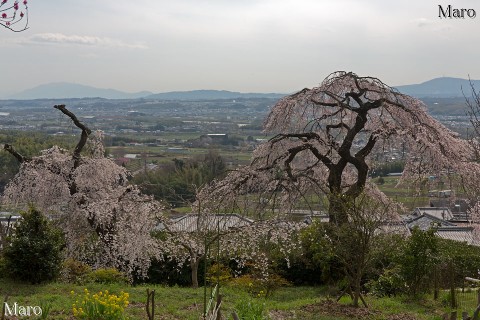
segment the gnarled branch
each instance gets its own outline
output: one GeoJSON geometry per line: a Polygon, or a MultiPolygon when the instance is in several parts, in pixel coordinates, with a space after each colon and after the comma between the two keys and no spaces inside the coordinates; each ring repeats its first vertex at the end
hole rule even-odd
{"type": "Polygon", "coordinates": [[[31,160],[31,159],[22,155],[15,150],[13,146],[9,144],[5,144],[4,146],[4,150],[5,150],[14,156],[18,161],[20,163],[26,162],[31,160]]]}
{"type": "Polygon", "coordinates": [[[81,156],[81,152],[87,141],[88,136],[91,134],[91,130],[89,128],[79,121],[77,117],[73,113],[68,110],[67,110],[65,105],[56,105],[53,107],[59,110],[66,115],[73,121],[76,126],[82,130],[81,136],[79,141],[74,150],[73,154],[74,164],[74,168],[78,167],[81,156]]]}

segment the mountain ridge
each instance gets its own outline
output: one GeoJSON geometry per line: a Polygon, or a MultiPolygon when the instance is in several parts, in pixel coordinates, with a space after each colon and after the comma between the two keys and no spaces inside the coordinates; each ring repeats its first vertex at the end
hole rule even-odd
{"type": "MultiPolygon", "coordinates": [[[[279,99],[288,94],[280,93],[246,93],[223,90],[205,90],[175,91],[156,93],[145,91],[130,93],[114,89],[106,89],[80,84],[65,82],[57,82],[55,83],[43,84],[20,92],[16,94],[6,96],[2,99],[22,100],[41,99],[84,98],[127,99],[137,99],[141,98],[148,99],[171,100],[203,100],[226,99],[249,98],[270,98],[279,99]]],[[[419,98],[444,98],[470,96],[471,91],[470,80],[466,79],[449,77],[441,77],[432,79],[418,84],[414,84],[395,86],[396,89],[403,93],[419,98]]],[[[471,80],[476,90],[480,90],[480,80],[471,80]]]]}
{"type": "Polygon", "coordinates": [[[83,98],[95,98],[118,99],[134,99],[143,97],[152,94],[152,92],[144,91],[133,93],[129,93],[113,89],[99,88],[81,84],[65,82],[55,82],[53,83],[43,84],[6,97],[8,99],[20,100],[41,99],[83,98]]]}
{"type": "Polygon", "coordinates": [[[436,78],[417,84],[404,85],[394,87],[402,93],[410,95],[419,98],[454,98],[459,97],[470,96],[471,90],[470,81],[478,91],[480,88],[480,80],[470,80],[461,78],[447,77],[439,77],[441,78],[436,78]]]}

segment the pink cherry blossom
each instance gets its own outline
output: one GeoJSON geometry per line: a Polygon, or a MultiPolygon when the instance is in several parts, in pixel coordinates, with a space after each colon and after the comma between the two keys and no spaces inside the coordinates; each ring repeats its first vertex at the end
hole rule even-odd
{"type": "Polygon", "coordinates": [[[304,90],[281,99],[274,105],[264,123],[265,133],[274,136],[269,141],[259,146],[254,152],[250,165],[232,172],[223,180],[217,182],[201,193],[203,197],[234,206],[246,206],[245,201],[249,201],[249,211],[253,207],[266,208],[262,203],[252,203],[253,196],[265,199],[280,212],[288,213],[296,208],[300,202],[310,211],[327,211],[333,223],[344,223],[349,220],[341,211],[342,202],[351,201],[364,192],[381,201],[389,201],[368,178],[369,171],[376,167],[373,155],[381,156],[386,148],[405,148],[405,168],[402,179],[415,187],[415,182],[448,169],[469,178],[472,185],[479,182],[480,172],[478,164],[472,163],[473,155],[471,145],[428,114],[425,105],[419,100],[400,93],[376,78],[359,76],[351,72],[335,72],[326,78],[319,87],[304,90]],[[326,205],[316,202],[310,202],[309,198],[329,200],[326,205]],[[247,198],[242,203],[238,200],[243,197],[247,198]]]}
{"type": "Polygon", "coordinates": [[[19,0],[14,1],[9,3],[9,0],[2,0],[0,3],[0,11],[2,14],[0,17],[0,26],[2,26],[9,30],[16,32],[20,32],[26,30],[28,27],[28,11],[27,0],[23,1],[23,5],[24,9],[17,16],[17,13],[20,8],[19,0]]]}

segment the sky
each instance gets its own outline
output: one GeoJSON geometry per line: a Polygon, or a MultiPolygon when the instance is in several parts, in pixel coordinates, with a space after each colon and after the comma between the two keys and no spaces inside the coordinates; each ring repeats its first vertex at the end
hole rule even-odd
{"type": "Polygon", "coordinates": [[[290,93],[304,88],[317,86],[332,72],[339,70],[352,71],[362,76],[375,76],[391,86],[418,83],[441,76],[480,79],[480,0],[461,0],[451,1],[452,8],[474,9],[479,15],[472,19],[440,19],[438,4],[448,7],[448,2],[425,0],[206,0],[81,0],[29,0],[29,29],[18,34],[0,27],[0,97],[40,85],[55,82],[70,82],[131,92],[144,91],[161,92],[182,90],[213,89],[246,92],[267,92],[290,93]]]}

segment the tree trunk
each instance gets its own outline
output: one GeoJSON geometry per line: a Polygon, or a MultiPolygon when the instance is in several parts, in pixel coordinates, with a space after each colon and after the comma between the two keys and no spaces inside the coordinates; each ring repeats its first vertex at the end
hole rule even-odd
{"type": "Polygon", "coordinates": [[[190,260],[191,272],[192,287],[194,288],[198,288],[199,284],[198,283],[198,270],[200,259],[200,257],[195,257],[190,260]]]}
{"type": "Polygon", "coordinates": [[[359,300],[361,293],[361,277],[356,276],[354,281],[353,288],[354,291],[353,294],[354,297],[353,302],[354,307],[359,307],[359,300]]]}
{"type": "Polygon", "coordinates": [[[331,193],[328,195],[329,205],[328,211],[329,217],[329,222],[337,226],[343,225],[343,224],[348,222],[348,217],[345,211],[345,200],[341,193],[331,193]]]}

